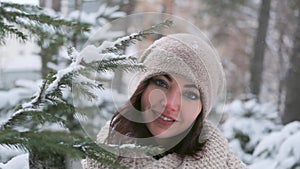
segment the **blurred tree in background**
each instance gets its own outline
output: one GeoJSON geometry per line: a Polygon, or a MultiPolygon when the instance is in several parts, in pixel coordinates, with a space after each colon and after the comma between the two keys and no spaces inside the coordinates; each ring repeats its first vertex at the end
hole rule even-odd
{"type": "Polygon", "coordinates": [[[262,81],[262,73],[264,68],[263,67],[266,44],[266,39],[269,22],[271,4],[271,0],[262,0],[261,3],[259,15],[258,20],[258,26],[256,35],[254,43],[254,48],[250,63],[250,91],[259,101],[259,97],[262,81]]]}
{"type": "Polygon", "coordinates": [[[63,46],[67,46],[71,39],[68,33],[72,35],[77,34],[83,32],[87,32],[89,28],[89,24],[85,23],[76,22],[60,19],[56,16],[52,16],[45,13],[42,8],[35,6],[15,4],[5,3],[1,3],[1,16],[3,16],[1,19],[1,40],[4,44],[4,40],[8,35],[12,35],[21,40],[24,41],[28,40],[29,37],[35,39],[37,44],[41,49],[39,54],[41,58],[42,64],[42,77],[46,78],[44,77],[51,71],[47,64],[51,62],[57,63],[59,49],[63,46]]]}
{"type": "Polygon", "coordinates": [[[286,88],[285,105],[284,114],[282,118],[284,124],[297,120],[300,121],[300,113],[299,115],[300,107],[300,103],[299,105],[300,97],[300,3],[299,1],[295,1],[295,6],[297,13],[298,11],[297,23],[297,27],[295,31],[294,36],[293,46],[292,53],[290,59],[290,63],[286,77],[286,81],[285,82],[286,88]]]}

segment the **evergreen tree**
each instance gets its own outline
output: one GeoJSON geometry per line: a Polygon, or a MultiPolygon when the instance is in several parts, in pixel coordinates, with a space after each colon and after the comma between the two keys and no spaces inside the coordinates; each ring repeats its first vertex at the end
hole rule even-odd
{"type": "MultiPolygon", "coordinates": [[[[131,44],[138,40],[141,40],[147,36],[154,33],[163,28],[170,26],[171,22],[167,21],[135,34],[120,38],[113,42],[103,44],[98,47],[90,45],[86,47],[80,52],[73,48],[69,48],[70,64],[65,68],[49,73],[46,77],[40,89],[34,96],[13,109],[14,113],[1,127],[0,132],[0,145],[4,145],[16,149],[24,149],[30,153],[30,164],[31,168],[65,168],[60,164],[64,163],[65,157],[79,158],[83,158],[87,157],[99,160],[105,165],[113,167],[122,167],[116,162],[116,158],[113,154],[98,146],[95,142],[85,135],[76,117],[80,117],[80,113],[73,104],[71,94],[75,94],[78,97],[82,97],[87,100],[93,100],[99,97],[92,92],[102,88],[102,83],[94,80],[90,76],[92,72],[96,72],[100,73],[109,70],[116,70],[129,71],[143,68],[137,63],[135,58],[124,55],[124,49],[131,44]],[[49,127],[54,125],[60,125],[54,130],[49,127]]],[[[80,26],[68,21],[54,19],[45,15],[34,16],[18,10],[15,10],[21,13],[15,14],[25,17],[31,22],[43,23],[51,25],[57,29],[60,24],[82,29],[80,26]]],[[[2,20],[1,39],[4,43],[3,37],[13,33],[18,39],[26,40],[27,36],[24,32],[20,31],[13,26],[6,23],[7,21],[2,20]]],[[[5,13],[7,18],[11,18],[7,14],[14,10],[6,10],[6,8],[29,9],[33,10],[38,7],[25,6],[13,4],[1,3],[0,13],[5,13]]],[[[35,34],[35,28],[24,24],[16,23],[35,34]]],[[[12,19],[6,19],[12,22],[17,23],[12,19]]]]}

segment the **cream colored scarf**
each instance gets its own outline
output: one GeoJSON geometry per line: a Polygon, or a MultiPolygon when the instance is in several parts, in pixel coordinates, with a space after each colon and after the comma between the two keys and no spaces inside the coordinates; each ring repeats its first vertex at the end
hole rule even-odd
{"type": "MultiPolygon", "coordinates": [[[[182,159],[175,153],[169,154],[157,160],[154,158],[149,156],[145,156],[141,158],[122,158],[120,163],[130,168],[145,169],[201,169],[246,169],[246,166],[233,154],[228,145],[227,140],[223,137],[221,133],[214,125],[207,121],[205,121],[204,129],[210,133],[202,150],[198,152],[194,157],[188,156],[182,159]]],[[[83,169],[101,169],[105,168],[102,164],[98,162],[91,159],[86,159],[82,161],[83,169]]],[[[107,137],[108,131],[108,124],[103,128],[102,128],[97,137],[98,142],[102,142],[107,137]]]]}

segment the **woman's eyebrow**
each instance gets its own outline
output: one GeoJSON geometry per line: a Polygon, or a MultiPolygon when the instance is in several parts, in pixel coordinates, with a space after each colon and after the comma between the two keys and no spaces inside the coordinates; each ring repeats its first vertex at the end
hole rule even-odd
{"type": "Polygon", "coordinates": [[[163,77],[164,77],[171,82],[172,82],[172,79],[170,75],[166,74],[164,74],[163,77]]]}
{"type": "Polygon", "coordinates": [[[187,84],[183,86],[186,88],[193,88],[198,89],[196,85],[194,84],[187,84]]]}

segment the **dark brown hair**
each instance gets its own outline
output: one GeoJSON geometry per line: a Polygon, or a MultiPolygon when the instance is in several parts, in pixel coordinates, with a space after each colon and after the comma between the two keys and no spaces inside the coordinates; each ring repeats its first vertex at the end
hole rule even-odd
{"type": "MultiPolygon", "coordinates": [[[[125,106],[114,114],[111,121],[109,135],[107,139],[107,142],[111,143],[114,138],[116,131],[124,135],[136,138],[144,138],[153,137],[153,136],[144,123],[140,123],[132,121],[127,118],[128,116],[133,117],[141,117],[141,98],[144,91],[147,87],[150,81],[152,80],[153,76],[141,82],[140,84],[125,106]],[[126,117],[123,116],[126,115],[126,117]]],[[[200,142],[199,139],[203,126],[204,118],[204,113],[200,112],[198,116],[183,139],[168,151],[167,153],[176,153],[183,158],[188,155],[193,156],[202,148],[205,142],[200,142]]]]}

